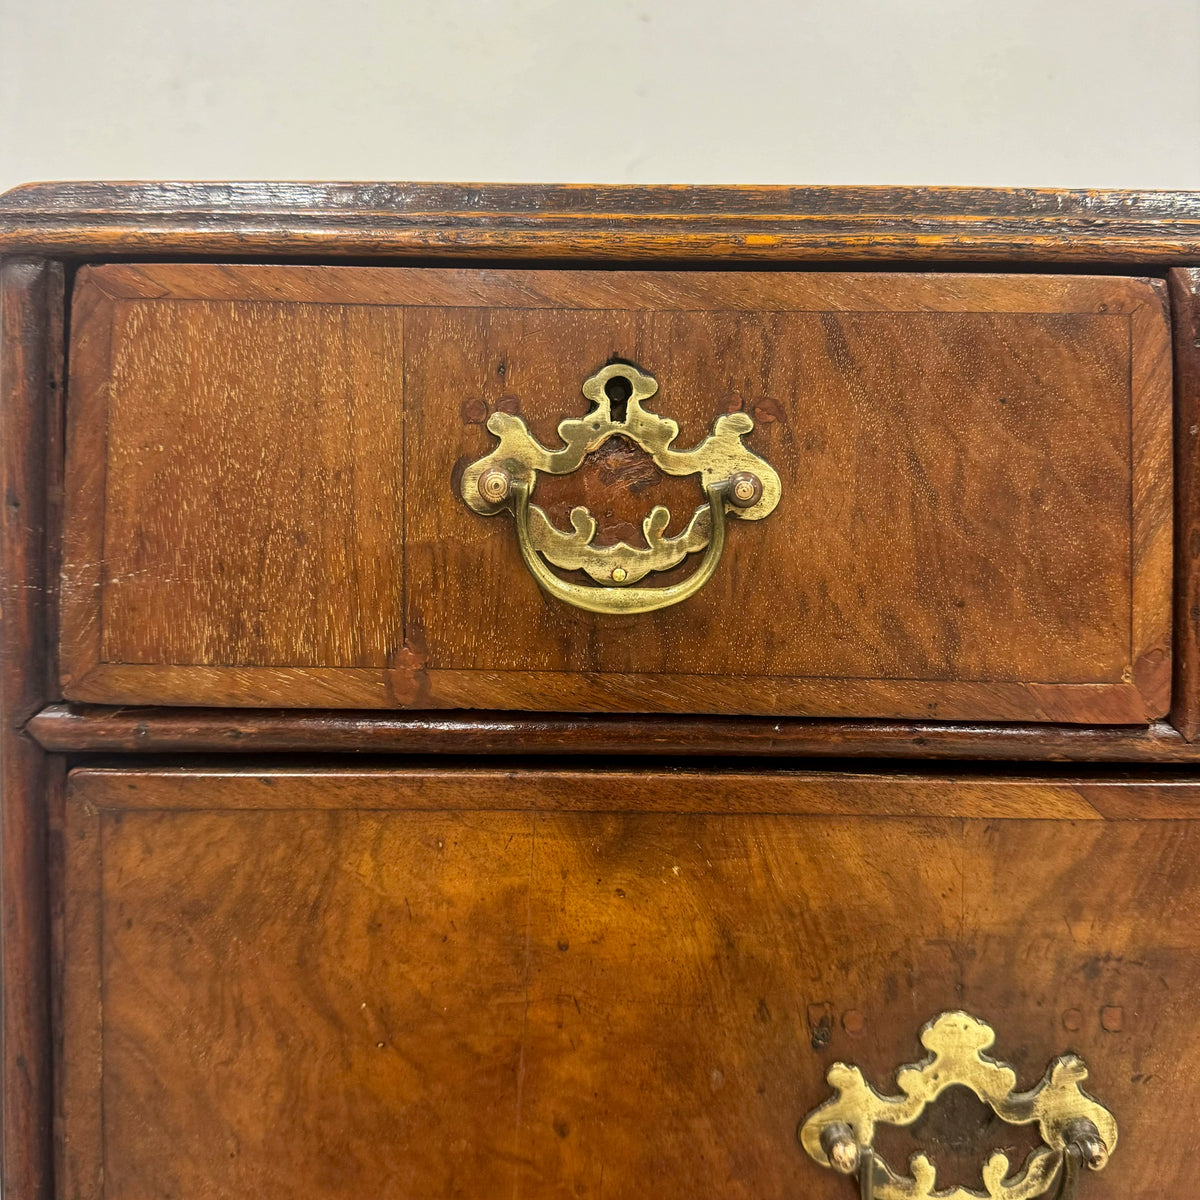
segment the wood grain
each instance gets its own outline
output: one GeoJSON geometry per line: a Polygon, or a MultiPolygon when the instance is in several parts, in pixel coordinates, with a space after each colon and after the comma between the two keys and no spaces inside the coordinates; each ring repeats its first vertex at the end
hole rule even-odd
{"type": "MultiPolygon", "coordinates": [[[[847,1183],[807,1161],[794,1142],[797,1121],[829,1093],[822,1074],[836,1058],[858,1062],[881,1089],[899,1064],[919,1057],[915,1031],[937,1010],[965,1006],[996,1025],[999,1053],[1029,1086],[1055,1055],[1073,1049],[1091,1066],[1089,1088],[1117,1113],[1123,1140],[1106,1171],[1087,1180],[1097,1200],[1146,1200],[1187,1186],[1187,1157],[1158,1154],[1159,1136],[1185,1145],[1196,1120],[1199,885],[1191,868],[1200,845],[1197,821],[1164,818],[1155,785],[934,778],[627,772],[270,773],[106,771],[74,772],[68,811],[68,1037],[68,1197],[113,1200],[158,1195],[246,1196],[641,1195],[650,1183],[661,1197],[843,1196],[847,1183]],[[736,811],[745,785],[787,802],[790,814],[736,811]],[[1101,819],[1087,797],[1102,792],[1146,820],[1101,819]],[[567,811],[626,791],[643,811],[567,811]],[[675,796],[713,809],[670,812],[675,796]],[[839,812],[892,812],[884,821],[839,812]]],[[[1197,813],[1200,785],[1177,781],[1181,815],[1197,813]]],[[[944,1159],[946,1124],[926,1129],[925,1149],[944,1159]]],[[[982,1162],[997,1130],[958,1159],[982,1162]]]]}
{"type": "Polygon", "coordinates": [[[56,752],[209,753],[353,752],[458,756],[495,755],[547,756],[630,755],[695,759],[699,757],[804,757],[811,756],[1102,762],[1200,762],[1200,747],[1164,721],[1136,727],[814,720],[784,718],[478,713],[431,713],[328,710],[167,709],[51,704],[32,718],[25,728],[45,749],[56,752]]]}
{"type": "Polygon", "coordinates": [[[103,661],[181,661],[170,656],[186,646],[197,662],[386,665],[380,647],[400,641],[402,567],[395,531],[403,525],[399,502],[401,311],[386,308],[243,304],[220,306],[127,305],[113,337],[122,347],[111,368],[104,589],[103,661]],[[251,394],[245,388],[247,366],[270,363],[273,368],[251,394]],[[158,570],[165,558],[174,564],[166,580],[158,570]],[[147,393],[160,397],[153,409],[142,402],[147,393]]]}
{"type": "Polygon", "coordinates": [[[943,188],[829,187],[645,187],[384,183],[91,183],[30,184],[0,196],[0,249],[87,256],[188,254],[242,257],[291,255],[558,259],[772,261],[893,261],[1190,263],[1200,259],[1200,194],[1192,192],[943,188]]]}
{"type": "MultiPolygon", "coordinates": [[[[826,716],[1132,723],[1163,716],[1169,700],[1170,372],[1161,284],[1118,278],[428,270],[128,264],[81,271],[72,382],[71,501],[62,651],[68,698],[93,702],[758,712],[826,716]],[[736,529],[720,574],[688,605],[637,619],[596,617],[544,600],[520,562],[509,519],[480,519],[453,494],[454,468],[492,446],[481,417],[508,404],[549,444],[561,417],[584,410],[579,382],[615,354],[653,368],[663,382],[659,407],[681,423],[680,444],[699,442],[718,413],[742,405],[758,422],[748,441],[782,473],[785,501],[763,525],[736,529]]],[[[610,537],[636,523],[632,503],[608,517],[610,537]]],[[[648,475],[636,496],[645,509],[666,496],[648,475]]],[[[555,513],[577,500],[560,483],[548,500],[555,513]]]]}
{"type": "Polygon", "coordinates": [[[48,618],[52,582],[45,568],[47,541],[55,533],[48,525],[48,492],[62,485],[52,450],[61,448],[63,273],[57,263],[9,258],[0,265],[0,487],[4,511],[0,523],[0,836],[0,1031],[3,1092],[0,1187],[7,1197],[49,1200],[53,1193],[51,1146],[52,1098],[46,809],[60,772],[33,739],[24,734],[24,723],[55,695],[48,680],[53,634],[48,618]]]}

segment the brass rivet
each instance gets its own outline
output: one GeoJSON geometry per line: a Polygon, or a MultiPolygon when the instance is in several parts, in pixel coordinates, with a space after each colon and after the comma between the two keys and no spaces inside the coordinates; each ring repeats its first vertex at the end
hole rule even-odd
{"type": "Polygon", "coordinates": [[[611,576],[614,582],[621,583],[627,578],[627,572],[624,568],[617,566],[612,569],[611,576]]]}
{"type": "Polygon", "coordinates": [[[511,483],[511,478],[507,472],[499,468],[491,468],[483,473],[478,480],[478,488],[482,497],[490,503],[497,503],[505,499],[508,495],[511,483]]]}
{"type": "Polygon", "coordinates": [[[762,495],[762,484],[759,478],[750,472],[739,472],[731,477],[728,495],[731,502],[739,507],[749,507],[758,502],[762,495]]]}
{"type": "Polygon", "coordinates": [[[839,1122],[825,1127],[820,1136],[820,1143],[832,1167],[839,1173],[847,1175],[852,1174],[858,1169],[860,1158],[860,1150],[851,1128],[846,1124],[839,1122]]]}
{"type": "Polygon", "coordinates": [[[830,1155],[832,1165],[837,1172],[848,1175],[853,1173],[858,1169],[859,1155],[859,1149],[854,1143],[847,1141],[840,1141],[835,1144],[830,1155]]]}
{"type": "Polygon", "coordinates": [[[1069,1122],[1062,1131],[1064,1143],[1077,1149],[1084,1163],[1090,1170],[1097,1171],[1104,1169],[1109,1160],[1110,1151],[1093,1122],[1086,1118],[1079,1118],[1069,1122]]]}

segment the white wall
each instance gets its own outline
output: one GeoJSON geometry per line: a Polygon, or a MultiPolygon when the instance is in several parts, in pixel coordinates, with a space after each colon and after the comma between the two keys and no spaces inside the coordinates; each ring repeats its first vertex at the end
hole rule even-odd
{"type": "Polygon", "coordinates": [[[0,189],[33,178],[329,178],[586,181],[933,183],[1200,188],[1200,0],[554,0],[0,0],[0,189]]]}

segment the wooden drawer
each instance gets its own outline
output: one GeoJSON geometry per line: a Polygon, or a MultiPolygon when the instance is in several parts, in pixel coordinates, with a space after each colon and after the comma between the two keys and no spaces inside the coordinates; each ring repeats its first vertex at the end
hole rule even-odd
{"type": "MultiPolygon", "coordinates": [[[[1200,785],[1192,780],[1115,781],[789,772],[286,770],[253,774],[224,769],[77,769],[68,783],[62,1117],[66,1200],[144,1200],[145,1196],[335,1200],[413,1196],[632,1197],[848,1197],[851,1186],[806,1158],[795,1141],[798,1121],[830,1093],[823,1074],[836,1059],[854,1062],[885,1092],[898,1065],[921,1057],[916,1031],[942,1009],[965,1009],[991,1023],[1022,1087],[1032,1087],[1055,1055],[1078,1052],[1092,1070],[1087,1088],[1116,1115],[1121,1138],[1107,1169],[1085,1181],[1088,1200],[1139,1200],[1185,1194],[1193,1174],[1185,1152],[1200,1118],[1200,881],[1192,868],[1200,851],[1200,785]]],[[[942,1183],[977,1181],[988,1150],[1007,1147],[1016,1165],[1037,1135],[981,1119],[947,1093],[911,1143],[888,1144],[895,1169],[918,1144],[940,1164],[942,1183]]]]}
{"type": "MultiPolygon", "coordinates": [[[[1170,680],[1171,371],[1162,282],[1107,276],[444,269],[112,264],[78,272],[71,321],[61,663],[66,698],[111,703],[651,711],[1141,724],[1167,712],[1170,680]],[[743,444],[779,473],[779,505],[761,521],[731,521],[724,555],[707,585],[680,605],[634,616],[590,613],[545,595],[523,564],[510,515],[480,516],[460,495],[464,469],[497,445],[485,421],[519,416],[544,447],[558,446],[558,423],[589,413],[581,384],[612,360],[636,363],[660,384],[647,409],[679,423],[679,446],[699,444],[722,414],[752,418],[743,444]]],[[[640,542],[642,521],[657,503],[670,508],[672,537],[705,499],[695,480],[665,476],[647,454],[619,436],[589,455],[575,474],[539,477],[535,499],[563,531],[572,505],[586,504],[600,522],[597,543],[640,542]]],[[[692,570],[692,557],[661,577],[671,584],[692,570]]]]}

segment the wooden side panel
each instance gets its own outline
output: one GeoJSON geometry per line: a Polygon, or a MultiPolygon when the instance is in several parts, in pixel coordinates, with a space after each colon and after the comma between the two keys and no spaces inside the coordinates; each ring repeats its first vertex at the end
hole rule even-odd
{"type": "MultiPolygon", "coordinates": [[[[83,701],[766,713],[822,716],[1141,723],[1166,713],[1170,675],[1170,365],[1161,285],[1142,280],[1061,277],[411,270],[106,265],[81,275],[72,386],[71,504],[63,646],[67,697],[83,701]],[[784,500],[767,521],[734,525],[718,575],[687,604],[633,619],[591,615],[544,597],[521,562],[510,517],[480,518],[456,494],[458,471],[494,445],[483,423],[492,411],[517,411],[548,446],[561,419],[585,412],[580,382],[612,356],[642,363],[661,379],[655,409],[680,423],[680,445],[699,443],[718,414],[742,408],[756,420],[747,442],[781,472],[784,500]]],[[[702,498],[694,480],[667,480],[640,451],[612,447],[574,477],[540,480],[536,498],[562,527],[573,504],[587,500],[601,522],[600,539],[636,541],[651,507],[666,502],[678,530],[702,498]]]]}
{"type": "Polygon", "coordinates": [[[1174,594],[1175,606],[1175,664],[1171,716],[1172,724],[1191,742],[1200,734],[1200,270],[1171,270],[1169,280],[1174,332],[1175,396],[1175,480],[1176,534],[1174,594]]]}
{"type": "MultiPolygon", "coordinates": [[[[915,1032],[940,1009],[964,1007],[988,1019],[1026,1086],[1067,1049],[1089,1062],[1089,1088],[1116,1112],[1123,1138],[1107,1171],[1087,1181],[1097,1200],[1146,1200],[1187,1187],[1187,1157],[1159,1154],[1162,1139],[1186,1145],[1200,1113],[1197,922],[1200,824],[1183,816],[1200,812],[1199,786],[899,777],[670,775],[647,773],[268,774],[77,771],[69,804],[67,1139],[69,1200],[138,1200],[147,1195],[226,1197],[594,1196],[801,1195],[837,1200],[848,1184],[805,1159],[795,1142],[796,1123],[829,1092],[822,1075],[835,1059],[855,1061],[885,1090],[897,1065],[920,1056],[915,1032]],[[649,810],[686,793],[712,797],[712,812],[576,811],[624,795],[649,810]],[[749,786],[769,791],[778,811],[754,813],[749,786]],[[1103,819],[1105,805],[1144,819],[1103,819]]],[[[945,1174],[974,1184],[989,1149],[1029,1147],[1021,1133],[988,1123],[967,1139],[953,1114],[919,1134],[945,1174]]]]}
{"type": "Polygon", "coordinates": [[[48,854],[46,813],[60,775],[39,746],[24,731],[25,722],[56,694],[52,689],[53,633],[48,617],[53,587],[46,568],[51,517],[57,510],[50,494],[60,485],[63,297],[63,275],[59,264],[10,258],[0,264],[0,492],[4,498],[0,528],[0,800],[0,995],[3,1089],[0,1189],[8,1197],[47,1200],[53,1195],[48,854]]]}

